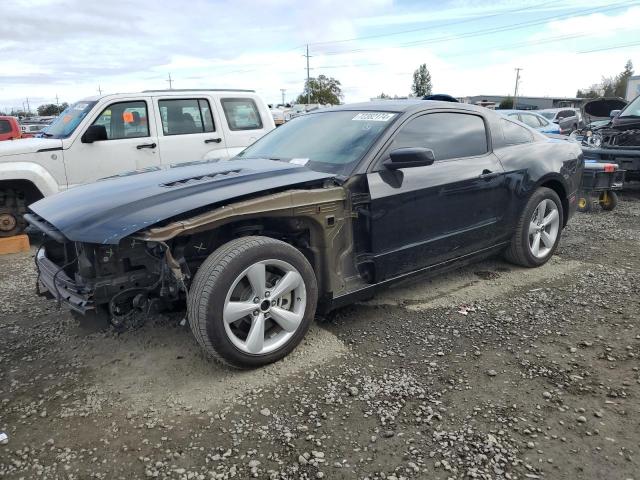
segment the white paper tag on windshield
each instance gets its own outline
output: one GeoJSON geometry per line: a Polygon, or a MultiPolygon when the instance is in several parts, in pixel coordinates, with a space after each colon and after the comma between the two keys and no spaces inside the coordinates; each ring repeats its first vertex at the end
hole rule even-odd
{"type": "Polygon", "coordinates": [[[289,163],[294,164],[301,165],[303,166],[307,164],[309,160],[308,158],[292,158],[289,162],[289,163]]]}
{"type": "Polygon", "coordinates": [[[354,121],[369,121],[386,122],[393,118],[395,115],[394,113],[374,112],[368,112],[364,113],[359,113],[351,119],[354,121]]]}

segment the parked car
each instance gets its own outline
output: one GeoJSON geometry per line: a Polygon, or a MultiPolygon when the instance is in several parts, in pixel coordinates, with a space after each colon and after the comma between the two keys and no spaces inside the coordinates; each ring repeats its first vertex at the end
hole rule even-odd
{"type": "Polygon", "coordinates": [[[188,319],[196,339],[207,353],[236,367],[255,367],[283,358],[302,340],[316,312],[324,312],[372,295],[377,290],[417,273],[435,273],[453,266],[504,253],[512,262],[527,267],[541,266],[554,254],[563,228],[574,211],[583,167],[582,149],[573,141],[552,139],[484,108],[459,103],[385,100],[318,110],[296,118],[268,134],[231,160],[195,164],[124,176],[76,188],[30,205],[29,223],[48,237],[37,256],[40,291],[77,312],[106,311],[116,325],[150,309],[159,302],[187,302],[188,319]]]}
{"type": "Polygon", "coordinates": [[[22,138],[22,131],[19,123],[17,118],[12,116],[0,116],[0,141],[7,140],[11,140],[18,139],[22,138]]]}
{"type": "Polygon", "coordinates": [[[566,108],[546,109],[536,111],[548,120],[559,125],[561,134],[569,134],[575,130],[581,128],[584,124],[580,110],[575,108],[566,108]]]}
{"type": "Polygon", "coordinates": [[[25,227],[22,217],[27,204],[68,188],[132,170],[154,169],[164,165],[209,159],[232,157],[276,126],[265,102],[251,90],[158,90],[139,93],[106,95],[87,98],[71,105],[37,138],[26,139],[20,142],[3,142],[0,146],[0,209],[12,220],[0,226],[0,237],[18,234],[25,227]]]}
{"type": "Polygon", "coordinates": [[[560,127],[556,124],[551,122],[541,115],[531,111],[517,110],[495,110],[499,113],[509,118],[517,120],[542,133],[549,134],[561,134],[560,127]]]}
{"type": "Polygon", "coordinates": [[[39,133],[49,125],[39,123],[37,124],[21,124],[22,138],[29,138],[33,137],[39,133]]]}
{"type": "Polygon", "coordinates": [[[621,110],[610,110],[610,120],[604,124],[594,126],[579,133],[574,138],[582,143],[583,149],[586,158],[594,160],[616,163],[620,168],[626,171],[625,176],[626,180],[640,180],[640,95],[632,101],[621,110]]]}

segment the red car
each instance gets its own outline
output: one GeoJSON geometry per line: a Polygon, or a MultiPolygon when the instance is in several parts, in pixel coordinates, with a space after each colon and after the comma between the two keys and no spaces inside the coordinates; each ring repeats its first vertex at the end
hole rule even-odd
{"type": "Polygon", "coordinates": [[[0,116],[0,141],[18,139],[22,138],[22,133],[20,125],[18,121],[15,117],[9,116],[0,116]]]}

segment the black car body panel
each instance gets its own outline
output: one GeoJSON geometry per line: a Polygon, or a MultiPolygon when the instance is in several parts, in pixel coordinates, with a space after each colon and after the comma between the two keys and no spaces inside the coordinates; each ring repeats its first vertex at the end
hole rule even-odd
{"type": "Polygon", "coordinates": [[[115,244],[132,233],[194,210],[234,200],[274,189],[298,185],[330,178],[333,175],[312,171],[303,166],[272,160],[250,159],[238,161],[203,162],[184,166],[180,165],[149,172],[136,172],[77,187],[52,197],[45,198],[30,206],[31,210],[52,225],[69,240],[73,241],[104,244],[115,244]]]}
{"type": "MultiPolygon", "coordinates": [[[[541,185],[556,191],[562,201],[564,225],[573,212],[584,163],[582,151],[577,143],[548,137],[486,109],[461,103],[420,100],[371,102],[311,112],[271,132],[264,139],[287,132],[316,115],[354,111],[346,120],[361,120],[356,112],[392,112],[384,129],[354,163],[346,178],[282,161],[242,159],[203,164],[106,180],[46,199],[31,206],[33,225],[45,232],[54,228],[67,240],[63,245],[46,246],[46,258],[59,266],[74,289],[89,290],[91,305],[109,304],[111,310],[119,309],[114,300],[123,290],[132,294],[178,299],[205,258],[223,244],[242,235],[265,235],[292,244],[307,256],[317,276],[321,309],[327,310],[370,293],[392,281],[421,272],[436,271],[502,250],[511,240],[516,223],[533,192],[541,185]],[[441,159],[436,151],[435,162],[391,169],[384,165],[398,136],[414,119],[441,113],[473,116],[484,127],[475,139],[485,146],[481,153],[441,159]],[[508,125],[518,130],[524,140],[514,143],[504,130],[508,125]]],[[[445,131],[460,144],[466,143],[472,134],[461,128],[445,131]]],[[[55,284],[48,268],[41,270],[44,286],[55,295],[55,284]]],[[[386,115],[367,115],[377,122],[386,115]]],[[[414,145],[418,149],[430,149],[432,145],[414,145]]]]}

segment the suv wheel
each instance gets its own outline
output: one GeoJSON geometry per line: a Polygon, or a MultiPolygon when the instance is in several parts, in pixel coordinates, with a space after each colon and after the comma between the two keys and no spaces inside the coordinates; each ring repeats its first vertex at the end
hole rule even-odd
{"type": "Polygon", "coordinates": [[[506,252],[506,258],[512,262],[527,267],[536,267],[545,264],[556,250],[561,235],[563,214],[562,205],[559,197],[553,190],[542,187],[535,191],[527,203],[516,226],[516,230],[509,247],[506,252]]]}
{"type": "Polygon", "coordinates": [[[314,316],[317,300],[317,287],[315,275],[311,266],[302,253],[287,243],[266,237],[252,236],[237,239],[227,243],[211,254],[200,267],[196,274],[189,293],[188,316],[191,328],[196,338],[205,351],[217,359],[237,368],[252,368],[275,362],[290,353],[303,339],[314,316]]]}
{"type": "Polygon", "coordinates": [[[9,237],[22,233],[27,224],[21,215],[26,211],[24,195],[14,190],[10,189],[8,190],[0,191],[0,237],[9,237]]]}

